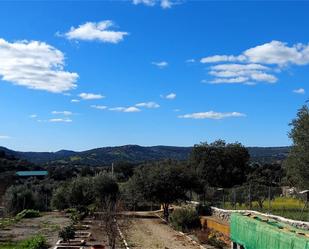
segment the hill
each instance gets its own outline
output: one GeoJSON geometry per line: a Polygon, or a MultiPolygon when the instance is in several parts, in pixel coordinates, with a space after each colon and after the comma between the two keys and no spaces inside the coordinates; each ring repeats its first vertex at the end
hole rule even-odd
{"type": "MultiPolygon", "coordinates": [[[[79,152],[64,150],[56,152],[21,152],[8,149],[4,147],[0,147],[0,151],[4,151],[7,155],[11,155],[18,158],[37,164],[53,163],[70,164],[82,165],[101,166],[109,165],[114,162],[121,161],[126,161],[134,163],[157,160],[168,159],[187,160],[193,147],[160,146],[145,147],[136,145],[124,145],[126,146],[106,147],[98,148],[79,152]]],[[[268,162],[282,160],[287,156],[290,147],[248,147],[248,150],[251,156],[251,161],[268,162]]]]}

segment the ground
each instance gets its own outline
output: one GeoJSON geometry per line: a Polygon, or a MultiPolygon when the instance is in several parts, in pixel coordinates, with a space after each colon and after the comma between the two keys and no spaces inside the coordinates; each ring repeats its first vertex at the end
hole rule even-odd
{"type": "Polygon", "coordinates": [[[48,243],[53,245],[57,242],[58,238],[58,232],[60,228],[69,224],[69,219],[62,214],[58,212],[50,212],[46,213],[43,213],[41,217],[28,219],[23,219],[17,223],[9,226],[0,230],[0,242],[8,242],[12,241],[13,242],[22,240],[38,234],[43,234],[47,239],[48,243]]]}
{"type": "MultiPolygon", "coordinates": [[[[136,218],[132,219],[131,223],[130,230],[127,235],[128,244],[131,249],[200,249],[199,245],[195,244],[191,241],[185,236],[180,234],[165,223],[161,219],[154,217],[144,217],[142,218],[136,218]]],[[[209,246],[204,248],[213,248],[209,246]]]]}

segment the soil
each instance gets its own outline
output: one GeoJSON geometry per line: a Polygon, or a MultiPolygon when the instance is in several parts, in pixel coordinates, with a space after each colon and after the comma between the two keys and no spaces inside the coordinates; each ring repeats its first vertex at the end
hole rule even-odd
{"type": "Polygon", "coordinates": [[[21,240],[26,239],[37,234],[41,234],[45,236],[47,240],[48,244],[55,245],[58,239],[58,232],[60,228],[65,226],[69,224],[69,219],[65,217],[62,213],[58,212],[49,212],[47,213],[43,213],[41,217],[28,219],[23,219],[17,223],[10,226],[4,229],[0,229],[0,242],[18,241],[21,240]]]}
{"type": "MultiPolygon", "coordinates": [[[[130,230],[127,235],[127,240],[131,249],[200,249],[199,245],[195,244],[191,241],[185,236],[180,234],[165,223],[161,219],[152,217],[153,218],[136,218],[132,219],[131,223],[130,230]]],[[[208,248],[213,248],[212,246],[208,248]]]]}

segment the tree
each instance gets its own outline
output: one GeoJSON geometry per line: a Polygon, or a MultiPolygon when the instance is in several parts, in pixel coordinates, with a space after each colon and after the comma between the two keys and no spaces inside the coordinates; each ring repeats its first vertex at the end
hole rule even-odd
{"type": "Polygon", "coordinates": [[[177,201],[186,199],[186,191],[190,189],[190,179],[186,173],[186,171],[182,165],[177,165],[176,162],[167,161],[165,162],[159,162],[154,164],[150,166],[146,165],[136,170],[132,178],[132,180],[137,189],[143,196],[146,200],[159,203],[163,205],[164,217],[167,222],[169,218],[169,207],[172,203],[177,201]]]}
{"type": "Polygon", "coordinates": [[[192,151],[190,159],[191,164],[195,167],[198,174],[203,185],[207,186],[229,188],[236,185],[240,185],[245,182],[246,178],[246,174],[248,170],[248,163],[250,157],[248,151],[244,146],[239,143],[234,143],[228,144],[222,140],[218,140],[210,144],[206,143],[202,143],[198,145],[195,145],[192,151]]]}
{"type": "Polygon", "coordinates": [[[34,194],[30,189],[23,185],[19,185],[17,186],[12,186],[8,188],[5,194],[4,199],[5,207],[7,212],[14,215],[20,212],[25,209],[35,209],[35,204],[36,206],[34,194]]]}
{"type": "Polygon", "coordinates": [[[102,230],[107,236],[109,245],[112,249],[116,248],[116,240],[119,235],[117,219],[117,215],[119,214],[119,188],[117,182],[111,177],[105,174],[99,174],[94,179],[94,186],[97,203],[97,206],[99,210],[99,217],[101,222],[102,230]]]}
{"type": "Polygon", "coordinates": [[[309,109],[307,105],[305,105],[298,111],[297,116],[291,123],[292,128],[288,136],[293,140],[293,145],[291,150],[285,162],[285,166],[287,169],[287,174],[288,178],[292,185],[308,189],[309,187],[309,109]]]}

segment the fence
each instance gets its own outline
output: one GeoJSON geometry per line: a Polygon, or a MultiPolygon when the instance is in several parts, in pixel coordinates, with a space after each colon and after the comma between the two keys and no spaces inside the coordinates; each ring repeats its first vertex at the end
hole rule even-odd
{"type": "Polygon", "coordinates": [[[287,193],[286,188],[252,184],[230,188],[215,188],[211,187],[207,188],[203,194],[196,196],[195,200],[203,203],[207,202],[214,206],[225,209],[241,209],[254,210],[281,216],[292,219],[307,221],[309,221],[309,210],[307,196],[303,194],[299,194],[296,190],[287,193]]]}

